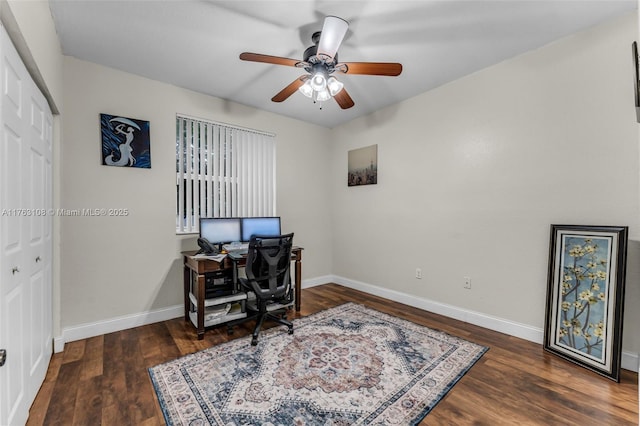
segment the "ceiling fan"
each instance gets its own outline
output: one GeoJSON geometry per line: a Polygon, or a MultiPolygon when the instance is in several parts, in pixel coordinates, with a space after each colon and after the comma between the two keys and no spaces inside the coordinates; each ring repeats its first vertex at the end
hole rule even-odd
{"type": "Polygon", "coordinates": [[[302,60],[245,52],[239,55],[241,60],[274,64],[302,68],[308,73],[299,77],[270,99],[274,102],[281,102],[287,99],[297,90],[317,102],[323,102],[333,97],[342,109],[347,109],[354,106],[354,102],[344,87],[344,84],[337,80],[332,74],[336,72],[354,75],[398,76],[402,71],[402,65],[398,63],[360,62],[338,62],[337,52],[346,34],[349,25],[347,21],[335,16],[327,16],[324,21],[322,31],[315,32],[312,36],[313,45],[305,50],[302,60]]]}

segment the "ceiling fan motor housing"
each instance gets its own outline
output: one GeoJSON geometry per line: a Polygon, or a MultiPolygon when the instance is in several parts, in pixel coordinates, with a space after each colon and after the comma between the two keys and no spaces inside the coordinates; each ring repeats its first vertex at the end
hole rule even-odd
{"type": "Polygon", "coordinates": [[[320,39],[321,31],[317,31],[312,36],[312,40],[314,43],[314,45],[307,48],[304,52],[303,57],[303,61],[308,63],[312,65],[316,64],[323,63],[327,64],[327,69],[328,73],[333,72],[333,68],[338,61],[338,54],[336,53],[331,63],[326,62],[324,58],[317,56],[318,43],[320,39]],[[329,67],[331,69],[329,72],[329,67]]]}

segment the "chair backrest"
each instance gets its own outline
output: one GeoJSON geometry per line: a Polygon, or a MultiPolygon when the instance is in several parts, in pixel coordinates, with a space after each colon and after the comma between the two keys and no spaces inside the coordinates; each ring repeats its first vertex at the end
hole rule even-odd
{"type": "Polygon", "coordinates": [[[247,278],[256,296],[262,299],[270,299],[281,298],[290,293],[291,284],[290,276],[291,253],[293,245],[293,233],[275,236],[265,236],[255,235],[251,237],[248,248],[247,260],[245,268],[247,278]]]}

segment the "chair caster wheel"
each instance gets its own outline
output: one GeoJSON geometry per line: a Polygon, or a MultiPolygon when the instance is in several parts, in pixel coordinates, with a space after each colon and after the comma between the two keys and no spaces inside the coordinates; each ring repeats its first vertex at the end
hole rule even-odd
{"type": "Polygon", "coordinates": [[[289,335],[292,335],[294,333],[293,329],[290,329],[288,332],[289,335]]]}
{"type": "Polygon", "coordinates": [[[257,339],[253,338],[251,342],[252,347],[253,346],[256,346],[258,342],[257,339]]]}

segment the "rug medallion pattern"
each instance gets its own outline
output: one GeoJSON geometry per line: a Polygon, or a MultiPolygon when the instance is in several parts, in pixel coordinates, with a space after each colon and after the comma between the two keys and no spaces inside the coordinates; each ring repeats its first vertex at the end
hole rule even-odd
{"type": "Polygon", "coordinates": [[[234,340],[149,369],[167,425],[252,425],[259,426],[294,425],[406,425],[418,423],[481,356],[488,348],[352,303],[294,320],[294,335],[288,335],[285,328],[277,327],[262,332],[257,346],[251,346],[249,337],[234,340]]]}

